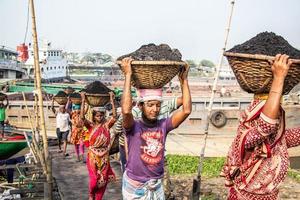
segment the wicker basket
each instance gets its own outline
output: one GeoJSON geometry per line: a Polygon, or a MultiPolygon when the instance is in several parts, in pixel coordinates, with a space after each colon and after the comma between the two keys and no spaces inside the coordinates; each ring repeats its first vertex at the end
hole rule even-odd
{"type": "MultiPolygon", "coordinates": [[[[245,54],[239,53],[225,52],[223,56],[226,56],[229,63],[236,77],[238,82],[243,89],[249,93],[253,93],[257,94],[264,93],[269,93],[273,77],[271,67],[269,60],[273,60],[276,58],[272,56],[261,55],[255,54],[245,54]]],[[[292,59],[293,63],[289,70],[288,74],[285,80],[283,94],[288,94],[292,88],[300,82],[300,59],[292,59]]]]}
{"type": "Polygon", "coordinates": [[[55,97],[54,95],[53,99],[60,105],[66,105],[67,101],[68,101],[67,97],[55,97]]]}
{"type": "Polygon", "coordinates": [[[82,103],[82,99],[80,98],[76,98],[72,97],[74,98],[70,97],[71,102],[74,104],[81,104],[82,103]]]}
{"type": "MultiPolygon", "coordinates": [[[[181,68],[185,63],[184,62],[172,61],[134,61],[131,63],[132,69],[132,78],[131,85],[139,89],[156,89],[161,88],[173,79],[179,72],[181,68]]],[[[117,61],[117,65],[118,63],[121,67],[121,61],[117,61]]]]}
{"type": "Polygon", "coordinates": [[[87,103],[91,106],[95,107],[99,106],[103,106],[109,102],[110,100],[110,95],[108,94],[92,94],[86,93],[86,97],[87,103]]]}

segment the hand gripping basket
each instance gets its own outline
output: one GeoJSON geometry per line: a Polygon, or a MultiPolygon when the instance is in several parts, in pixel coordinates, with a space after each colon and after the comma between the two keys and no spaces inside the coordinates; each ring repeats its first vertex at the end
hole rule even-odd
{"type": "MultiPolygon", "coordinates": [[[[223,56],[226,56],[229,63],[236,77],[239,84],[243,89],[249,93],[253,93],[257,94],[264,93],[269,93],[269,92],[273,78],[270,61],[276,58],[272,56],[261,55],[257,54],[245,54],[239,53],[225,52],[223,56]]],[[[283,94],[288,94],[292,88],[300,82],[300,59],[292,59],[293,63],[289,70],[287,77],[285,79],[283,94]]]]}
{"type": "MultiPolygon", "coordinates": [[[[132,78],[131,85],[139,89],[156,89],[161,88],[169,82],[178,74],[181,69],[181,67],[185,65],[185,63],[184,62],[174,61],[132,61],[131,65],[132,67],[132,78]]],[[[121,61],[117,61],[117,65],[118,63],[121,67],[121,61]]]]}
{"type": "Polygon", "coordinates": [[[53,99],[60,105],[66,105],[67,101],[68,101],[67,97],[58,97],[54,96],[53,99]]]}
{"type": "Polygon", "coordinates": [[[86,97],[87,103],[91,106],[95,107],[99,106],[103,106],[109,102],[110,100],[110,95],[108,94],[94,94],[86,93],[86,97]]]}

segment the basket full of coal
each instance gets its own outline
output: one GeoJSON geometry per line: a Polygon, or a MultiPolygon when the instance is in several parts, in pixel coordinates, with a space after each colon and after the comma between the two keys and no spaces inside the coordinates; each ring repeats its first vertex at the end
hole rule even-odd
{"type": "Polygon", "coordinates": [[[86,99],[88,104],[95,107],[98,106],[103,106],[109,102],[110,98],[109,92],[111,92],[111,90],[109,88],[99,81],[94,81],[85,87],[84,91],[86,92],[86,99]]]}
{"type": "Polygon", "coordinates": [[[54,101],[55,101],[60,105],[66,105],[67,101],[68,101],[67,96],[67,95],[64,91],[60,91],[53,97],[54,101]]]}
{"type": "Polygon", "coordinates": [[[81,97],[80,93],[76,92],[74,92],[69,95],[70,99],[73,104],[81,104],[82,100],[81,102],[81,97]]]}
{"type": "Polygon", "coordinates": [[[156,45],[152,43],[141,46],[139,49],[129,54],[121,56],[117,60],[117,64],[121,65],[122,58],[130,57],[134,59],[131,64],[132,66],[132,80],[131,84],[135,87],[141,89],[156,89],[161,88],[169,82],[178,74],[182,67],[185,63],[181,60],[182,56],[178,49],[170,49],[169,45],[165,44],[156,45]]]}
{"type": "Polygon", "coordinates": [[[285,54],[289,55],[293,62],[292,66],[290,68],[284,84],[284,89],[283,94],[288,94],[292,88],[300,82],[300,51],[291,46],[283,37],[279,36],[272,32],[262,32],[257,35],[251,39],[247,41],[242,44],[234,46],[233,48],[229,50],[224,53],[241,87],[246,91],[250,93],[260,94],[265,93],[269,93],[273,78],[270,61],[274,60],[277,54],[285,54]]]}

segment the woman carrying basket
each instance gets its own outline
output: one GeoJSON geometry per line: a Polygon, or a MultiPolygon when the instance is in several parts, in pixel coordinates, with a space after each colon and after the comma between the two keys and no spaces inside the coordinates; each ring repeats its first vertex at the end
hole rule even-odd
{"type": "Polygon", "coordinates": [[[221,174],[226,179],[225,184],[229,189],[228,199],[233,200],[258,200],[262,199],[267,200],[273,200],[278,199],[279,186],[285,179],[289,165],[289,157],[286,149],[300,145],[300,127],[291,129],[285,129],[285,117],[283,108],[281,106],[282,93],[285,79],[292,63],[287,55],[283,55],[277,54],[272,66],[273,80],[269,94],[256,94],[252,102],[242,115],[238,128],[236,136],[229,150],[228,157],[221,174]]]}
{"type": "Polygon", "coordinates": [[[85,162],[84,155],[84,142],[83,142],[85,134],[87,134],[87,131],[85,127],[84,126],[84,121],[83,121],[81,116],[83,116],[86,114],[87,110],[88,109],[84,109],[84,102],[83,101],[81,105],[75,104],[72,105],[71,120],[71,125],[72,123],[71,130],[71,136],[70,141],[73,145],[74,144],[77,161],[80,162],[80,161],[85,162]]]}
{"type": "MultiPolygon", "coordinates": [[[[89,147],[87,159],[87,166],[90,178],[89,183],[89,200],[102,200],[108,182],[115,180],[115,176],[110,165],[109,156],[109,151],[111,146],[110,139],[110,129],[116,121],[116,112],[114,102],[114,96],[112,92],[110,94],[110,101],[112,105],[113,115],[110,119],[105,119],[105,113],[106,111],[104,107],[97,107],[93,108],[92,117],[92,123],[85,119],[85,124],[89,131],[89,147]]],[[[83,93],[81,94],[83,95],[82,99],[83,103],[85,100],[85,94],[83,93]]]]}

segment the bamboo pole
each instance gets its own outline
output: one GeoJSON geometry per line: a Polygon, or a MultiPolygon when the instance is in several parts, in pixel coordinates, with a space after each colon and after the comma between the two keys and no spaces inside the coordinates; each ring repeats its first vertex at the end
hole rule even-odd
{"type": "MultiPolygon", "coordinates": [[[[35,101],[33,108],[34,106],[35,116],[34,114],[35,118],[35,131],[37,134],[39,139],[38,142],[40,139],[40,126],[39,119],[38,104],[38,98],[37,94],[33,93],[34,95],[34,103],[35,101]]],[[[37,90],[36,77],[36,73],[34,76],[34,86],[35,90],[37,90]]]]}
{"type": "Polygon", "coordinates": [[[47,166],[46,164],[46,169],[48,188],[48,199],[52,200],[53,199],[52,190],[52,184],[53,186],[52,179],[52,172],[51,165],[48,164],[51,163],[49,156],[48,146],[47,135],[46,131],[44,113],[43,104],[43,100],[41,84],[41,75],[39,63],[39,53],[37,35],[36,24],[35,15],[34,4],[33,0],[29,0],[30,6],[31,7],[32,23],[33,38],[34,44],[34,62],[36,79],[36,83],[37,89],[39,110],[40,120],[41,130],[43,139],[43,143],[45,159],[47,166]]]}
{"type": "Polygon", "coordinates": [[[224,46],[222,49],[222,52],[220,56],[218,64],[216,68],[216,72],[215,74],[214,81],[212,89],[211,94],[206,120],[205,132],[203,133],[205,134],[204,139],[204,144],[201,150],[198,168],[198,174],[196,178],[195,180],[194,178],[193,184],[192,199],[195,200],[201,199],[200,195],[201,191],[201,176],[203,167],[203,163],[206,145],[207,141],[209,125],[209,119],[211,114],[214,97],[216,92],[217,84],[221,67],[223,62],[223,55],[226,49],[229,34],[232,17],[235,0],[231,0],[231,9],[227,26],[225,33],[225,37],[224,46]]]}
{"type": "Polygon", "coordinates": [[[37,153],[34,148],[33,143],[31,143],[25,130],[24,133],[23,133],[25,137],[27,144],[30,150],[30,152],[33,156],[34,160],[34,163],[37,164],[38,162],[37,157],[37,153]]]}

